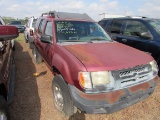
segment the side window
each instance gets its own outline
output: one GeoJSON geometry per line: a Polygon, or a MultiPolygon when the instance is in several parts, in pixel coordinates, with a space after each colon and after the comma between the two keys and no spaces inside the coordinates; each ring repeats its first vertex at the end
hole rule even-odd
{"type": "Polygon", "coordinates": [[[45,31],[45,35],[51,35],[49,36],[53,37],[52,32],[52,22],[47,22],[46,28],[45,31]]]}
{"type": "Polygon", "coordinates": [[[42,19],[38,28],[38,33],[41,34],[42,34],[42,32],[45,26],[46,20],[42,19]]]}
{"type": "Polygon", "coordinates": [[[106,25],[109,21],[110,20],[101,20],[103,21],[99,21],[98,24],[102,26],[104,29],[106,25]]]}
{"type": "Polygon", "coordinates": [[[138,21],[127,21],[126,24],[126,28],[125,26],[124,33],[122,34],[129,36],[136,36],[141,37],[141,34],[142,32],[146,32],[150,33],[146,26],[142,23],[138,21]]]}
{"type": "Polygon", "coordinates": [[[26,27],[29,27],[31,20],[29,19],[27,23],[26,27]]]}
{"type": "Polygon", "coordinates": [[[108,29],[111,33],[118,33],[119,34],[120,33],[123,21],[124,20],[114,20],[111,25],[108,29]]]}
{"type": "Polygon", "coordinates": [[[40,24],[40,19],[37,19],[35,26],[36,30],[38,30],[39,22],[40,24]]]}

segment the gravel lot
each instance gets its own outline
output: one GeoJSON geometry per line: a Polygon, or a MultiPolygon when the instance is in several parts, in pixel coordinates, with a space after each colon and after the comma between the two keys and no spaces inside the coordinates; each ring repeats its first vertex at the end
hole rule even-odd
{"type": "Polygon", "coordinates": [[[12,120],[160,120],[160,81],[156,88],[155,92],[147,99],[134,105],[130,107],[109,115],[105,114],[91,114],[77,113],[76,115],[72,116],[69,118],[65,116],[55,109],[54,104],[52,97],[51,82],[52,84],[53,75],[44,63],[37,65],[35,65],[33,61],[33,57],[31,49],[29,49],[28,44],[23,41],[25,40],[21,40],[21,41],[15,43],[16,47],[15,56],[15,61],[17,70],[16,71],[15,92],[13,101],[9,108],[11,115],[12,120]],[[33,76],[34,73],[39,73],[38,77],[33,76]]]}

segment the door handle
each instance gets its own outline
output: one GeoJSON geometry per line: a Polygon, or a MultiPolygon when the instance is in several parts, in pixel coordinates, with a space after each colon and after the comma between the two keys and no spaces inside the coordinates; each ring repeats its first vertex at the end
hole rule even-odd
{"type": "Polygon", "coordinates": [[[127,39],[122,39],[123,42],[127,42],[127,39]]]}

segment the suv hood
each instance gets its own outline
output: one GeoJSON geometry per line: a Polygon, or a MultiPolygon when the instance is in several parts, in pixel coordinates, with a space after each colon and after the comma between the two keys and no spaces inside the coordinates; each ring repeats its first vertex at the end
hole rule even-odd
{"type": "Polygon", "coordinates": [[[73,45],[68,45],[64,46],[67,50],[79,60],[85,66],[88,71],[109,70],[116,70],[128,68],[133,67],[151,62],[153,59],[151,56],[145,53],[130,47],[117,42],[108,42],[106,43],[92,43],[73,45]]]}

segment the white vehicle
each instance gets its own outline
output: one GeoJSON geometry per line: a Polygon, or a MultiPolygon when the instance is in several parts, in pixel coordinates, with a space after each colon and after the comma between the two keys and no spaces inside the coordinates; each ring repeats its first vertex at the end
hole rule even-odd
{"type": "Polygon", "coordinates": [[[32,17],[30,17],[27,22],[25,31],[24,32],[24,36],[26,44],[28,41],[29,45],[29,46],[32,50],[33,46],[33,35],[35,23],[37,19],[38,18],[32,17]]]}
{"type": "Polygon", "coordinates": [[[5,25],[4,21],[2,19],[0,15],[0,25],[5,25]]]}

